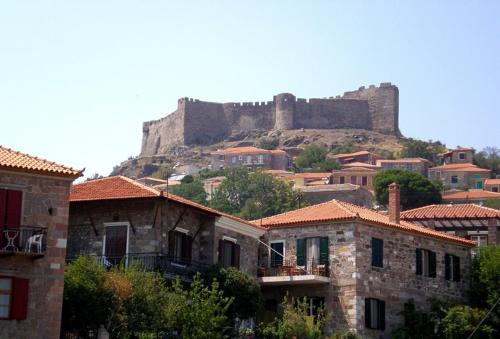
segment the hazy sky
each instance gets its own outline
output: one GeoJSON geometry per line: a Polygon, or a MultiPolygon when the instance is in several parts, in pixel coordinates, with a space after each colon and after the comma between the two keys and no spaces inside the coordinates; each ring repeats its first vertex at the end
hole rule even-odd
{"type": "Polygon", "coordinates": [[[500,146],[500,1],[207,1],[0,1],[0,144],[8,147],[86,170],[87,176],[95,172],[107,175],[115,165],[140,151],[143,121],[157,119],[175,110],[178,98],[187,96],[209,101],[268,101],[279,92],[290,92],[303,98],[331,96],[372,84],[391,82],[400,88],[400,129],[405,136],[423,139],[438,139],[452,147],[458,145],[475,147],[500,146]]]}

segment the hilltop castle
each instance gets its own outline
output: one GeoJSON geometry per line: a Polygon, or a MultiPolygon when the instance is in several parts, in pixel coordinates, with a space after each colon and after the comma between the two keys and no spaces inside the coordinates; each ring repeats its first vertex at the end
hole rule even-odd
{"type": "Polygon", "coordinates": [[[367,88],[361,87],[355,91],[347,92],[341,96],[325,98],[300,99],[289,93],[284,93],[274,96],[273,101],[262,102],[226,103],[205,102],[196,99],[186,98],[179,99],[177,110],[162,119],[144,122],[141,155],[146,156],[157,154],[166,147],[176,145],[207,145],[221,141],[233,134],[253,129],[268,130],[287,130],[303,128],[308,129],[327,129],[350,128],[370,130],[385,134],[399,135],[398,119],[399,111],[399,95],[398,88],[390,83],[381,83],[379,87],[371,85],[367,88]]]}

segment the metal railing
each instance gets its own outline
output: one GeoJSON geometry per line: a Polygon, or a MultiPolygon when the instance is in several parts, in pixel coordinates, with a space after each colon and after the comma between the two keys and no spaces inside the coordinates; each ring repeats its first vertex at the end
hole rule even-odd
{"type": "Polygon", "coordinates": [[[272,261],[270,265],[262,266],[258,268],[258,277],[277,276],[290,276],[311,275],[315,275],[327,277],[329,276],[329,267],[328,263],[322,263],[317,259],[312,259],[306,260],[303,265],[297,265],[296,259],[289,259],[279,260],[280,259],[272,261]]]}
{"type": "Polygon", "coordinates": [[[0,253],[21,253],[39,255],[43,255],[46,251],[47,227],[31,226],[22,226],[20,227],[12,228],[4,227],[0,229],[0,253]]]}

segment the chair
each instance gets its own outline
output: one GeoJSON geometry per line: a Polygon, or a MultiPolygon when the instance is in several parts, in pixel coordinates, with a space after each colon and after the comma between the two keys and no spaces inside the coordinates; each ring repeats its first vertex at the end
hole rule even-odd
{"type": "Polygon", "coordinates": [[[36,253],[40,253],[42,252],[42,248],[43,234],[37,234],[30,236],[27,240],[25,248],[25,252],[26,252],[30,253],[33,245],[36,245],[36,253]]]}
{"type": "Polygon", "coordinates": [[[3,231],[6,241],[7,239],[7,243],[6,246],[1,249],[4,251],[9,251],[9,250],[17,252],[18,250],[18,248],[15,243],[16,237],[17,239],[19,235],[19,231],[13,230],[5,230],[3,231]]]}

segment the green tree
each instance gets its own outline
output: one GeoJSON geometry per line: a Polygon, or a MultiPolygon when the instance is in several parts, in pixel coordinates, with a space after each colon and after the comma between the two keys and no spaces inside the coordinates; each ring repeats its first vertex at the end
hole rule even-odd
{"type": "MultiPolygon", "coordinates": [[[[471,294],[472,306],[484,308],[491,307],[500,297],[500,246],[496,245],[480,246],[476,254],[473,259],[472,268],[471,294]]],[[[499,311],[500,306],[497,310],[499,311]]]]}
{"type": "Polygon", "coordinates": [[[239,216],[248,220],[261,218],[292,210],[294,209],[300,196],[300,192],[295,192],[288,183],[273,176],[259,171],[251,173],[246,168],[232,168],[227,170],[226,178],[221,184],[210,201],[210,206],[221,211],[231,214],[239,216]]]}
{"type": "Polygon", "coordinates": [[[204,283],[207,285],[214,280],[217,281],[225,297],[233,299],[233,301],[228,310],[228,316],[233,319],[237,317],[241,319],[252,318],[256,316],[257,312],[261,307],[263,302],[263,297],[259,285],[256,280],[256,279],[233,267],[225,268],[218,266],[214,266],[213,268],[203,274],[204,283]]]}
{"type": "Polygon", "coordinates": [[[433,141],[431,140],[427,142],[410,138],[404,142],[404,145],[400,155],[403,159],[404,158],[418,157],[426,159],[430,161],[435,161],[437,154],[442,153],[446,151],[445,145],[438,141],[433,141]]]}
{"type": "Polygon", "coordinates": [[[198,173],[197,177],[199,180],[203,180],[215,177],[224,176],[226,175],[226,170],[224,169],[212,170],[205,168],[198,173]]]}
{"type": "Polygon", "coordinates": [[[339,154],[352,153],[357,152],[361,150],[359,147],[355,146],[352,145],[352,143],[349,143],[335,147],[332,151],[333,154],[339,154]]]}
{"type": "Polygon", "coordinates": [[[259,147],[263,149],[269,150],[273,150],[277,148],[279,144],[279,139],[277,138],[261,138],[259,142],[259,147]]]}
{"type": "Polygon", "coordinates": [[[492,172],[492,177],[494,177],[500,173],[500,149],[493,147],[485,147],[482,151],[475,154],[474,157],[474,163],[478,166],[482,168],[490,169],[492,172]]]}
{"type": "Polygon", "coordinates": [[[317,144],[310,144],[303,149],[297,158],[295,162],[296,166],[302,171],[327,172],[331,171],[331,170],[340,168],[340,165],[334,160],[327,157],[329,151],[324,147],[317,144]]]}
{"type": "Polygon", "coordinates": [[[203,183],[199,180],[194,180],[190,182],[182,182],[178,185],[173,185],[169,187],[170,193],[177,195],[200,204],[207,205],[207,194],[203,186],[203,183]]]}
{"type": "Polygon", "coordinates": [[[388,204],[388,187],[391,183],[395,182],[400,185],[400,198],[403,209],[410,209],[432,204],[439,204],[441,201],[441,188],[440,183],[431,181],[419,173],[397,169],[390,169],[379,173],[374,177],[373,182],[376,200],[379,204],[386,205],[388,204]]]}
{"type": "Polygon", "coordinates": [[[495,209],[500,210],[500,199],[490,199],[486,201],[485,201],[483,205],[483,206],[495,209]]]}
{"type": "MultiPolygon", "coordinates": [[[[439,321],[439,325],[443,330],[443,337],[447,339],[464,338],[468,338],[469,336],[479,324],[486,314],[487,311],[467,306],[453,306],[447,310],[445,317],[439,321]]],[[[476,332],[474,338],[494,338],[493,334],[495,331],[492,327],[487,324],[483,323],[476,332]]]]}

